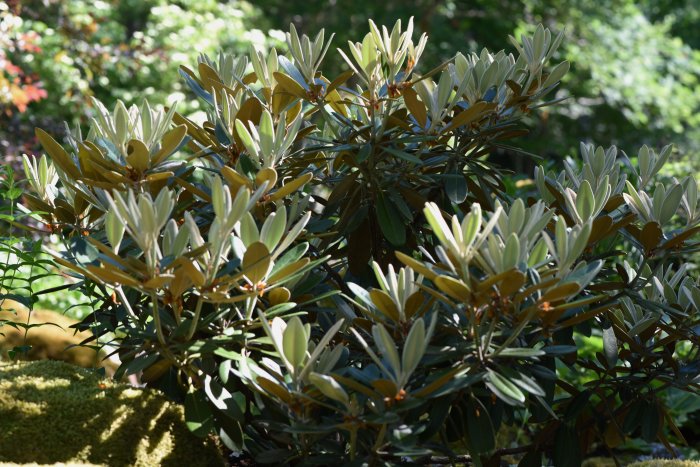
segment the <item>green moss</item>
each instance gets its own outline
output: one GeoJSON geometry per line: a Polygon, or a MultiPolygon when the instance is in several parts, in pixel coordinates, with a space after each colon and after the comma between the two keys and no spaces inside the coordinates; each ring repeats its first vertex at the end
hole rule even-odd
{"type": "Polygon", "coordinates": [[[652,460],[637,462],[631,464],[627,467],[696,467],[700,466],[700,461],[685,460],[667,459],[652,459],[652,460]]]}
{"type": "MultiPolygon", "coordinates": [[[[626,464],[623,460],[622,465],[628,467],[696,467],[700,466],[700,461],[681,460],[669,459],[652,459],[654,460],[643,461],[626,464]]],[[[583,462],[582,467],[613,467],[616,465],[614,460],[611,458],[598,457],[594,458],[590,458],[583,462]]]]}
{"type": "Polygon", "coordinates": [[[57,463],[85,463],[118,466],[134,465],[141,466],[165,465],[178,466],[199,466],[222,465],[222,460],[216,448],[191,434],[185,425],[182,407],[169,402],[161,395],[153,391],[136,389],[102,378],[95,372],[54,360],[0,365],[0,462],[52,464],[57,463]]]}
{"type": "MultiPolygon", "coordinates": [[[[51,467],[104,467],[99,464],[77,463],[72,463],[72,462],[68,464],[62,463],[56,463],[51,465],[51,467]]],[[[29,464],[24,464],[8,463],[0,462],[0,467],[46,467],[46,465],[44,464],[33,463],[29,464]]]]}

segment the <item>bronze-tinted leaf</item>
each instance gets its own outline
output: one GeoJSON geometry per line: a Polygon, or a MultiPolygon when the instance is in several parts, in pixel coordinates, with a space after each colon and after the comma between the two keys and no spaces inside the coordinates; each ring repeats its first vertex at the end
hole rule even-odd
{"type": "MultiPolygon", "coordinates": [[[[211,138],[209,134],[189,119],[176,112],[173,115],[173,122],[179,125],[185,125],[187,130],[188,135],[205,147],[211,146],[215,146],[216,142],[211,138]]],[[[193,150],[198,151],[197,146],[193,150]]]]}
{"type": "Polygon", "coordinates": [[[36,128],[35,133],[42,146],[57,166],[73,179],[78,181],[80,178],[80,172],[66,151],[46,132],[40,128],[36,128]]]}
{"type": "Polygon", "coordinates": [[[193,264],[192,260],[186,259],[182,259],[181,264],[183,269],[194,284],[198,287],[202,287],[205,283],[206,279],[203,273],[193,264]]]}
{"type": "MultiPolygon", "coordinates": [[[[237,114],[236,115],[236,119],[244,123],[251,122],[257,125],[260,121],[263,110],[262,104],[258,99],[254,98],[249,98],[242,104],[237,114]]],[[[239,140],[238,145],[240,147],[244,147],[239,140]]]]}
{"type": "MultiPolygon", "coordinates": [[[[100,173],[101,178],[105,179],[112,184],[116,185],[123,184],[127,184],[131,183],[131,179],[128,178],[122,174],[117,172],[111,171],[104,171],[100,173]]],[[[98,183],[90,183],[93,185],[99,187],[98,183]]],[[[115,187],[110,186],[110,190],[115,187]]]]}
{"type": "Polygon", "coordinates": [[[172,361],[165,359],[160,359],[150,366],[144,370],[141,376],[141,380],[146,383],[156,382],[172,365],[172,361]]]}
{"type": "Polygon", "coordinates": [[[384,315],[388,317],[395,322],[399,322],[400,320],[399,314],[396,305],[389,295],[382,290],[378,289],[372,289],[370,292],[370,297],[373,303],[384,315]]]}
{"type": "Polygon", "coordinates": [[[292,402],[292,396],[287,389],[273,381],[263,377],[257,377],[257,384],[270,394],[275,396],[282,401],[287,404],[292,402]]]}
{"type": "Polygon", "coordinates": [[[144,287],[150,289],[160,289],[164,287],[170,283],[175,277],[174,275],[161,274],[154,277],[145,282],[144,287]]]}
{"type": "Polygon", "coordinates": [[[194,195],[202,199],[207,202],[211,203],[211,196],[191,183],[179,177],[174,177],[175,181],[188,191],[194,195]]]}
{"type": "Polygon", "coordinates": [[[149,151],[145,144],[141,141],[132,139],[127,144],[127,155],[126,159],[130,166],[139,172],[143,173],[149,168],[150,158],[149,151]]]}
{"type": "MultiPolygon", "coordinates": [[[[477,286],[477,290],[481,292],[485,291],[490,288],[496,284],[501,284],[499,288],[504,284],[510,281],[515,281],[519,284],[516,290],[520,288],[520,286],[525,282],[520,277],[524,277],[523,273],[515,269],[510,269],[512,270],[505,271],[494,276],[491,276],[480,282],[477,286]]],[[[502,289],[500,293],[504,293],[502,289]]]]}
{"type": "MultiPolygon", "coordinates": [[[[261,242],[254,242],[248,246],[243,258],[242,265],[244,274],[253,285],[257,284],[265,278],[269,270],[271,261],[269,249],[261,242]]],[[[275,275],[280,277],[282,270],[275,275]]]]}
{"type": "Polygon", "coordinates": [[[158,172],[149,174],[146,176],[146,180],[150,183],[160,182],[166,180],[171,177],[174,176],[174,173],[170,171],[166,171],[162,172],[158,172]]]}
{"type": "Polygon", "coordinates": [[[95,276],[99,278],[101,282],[109,284],[117,284],[126,285],[132,287],[140,287],[140,282],[130,276],[123,273],[117,269],[111,266],[98,267],[93,265],[88,265],[86,269],[95,276]]]}
{"type": "Polygon", "coordinates": [[[641,229],[640,229],[635,225],[627,225],[626,228],[627,232],[633,237],[637,240],[641,242],[641,229]]]}
{"type": "Polygon", "coordinates": [[[175,151],[187,134],[188,127],[185,125],[179,125],[165,133],[161,141],[161,148],[152,158],[152,165],[156,166],[175,151]]]}
{"type": "Polygon", "coordinates": [[[648,222],[643,228],[640,234],[640,238],[639,239],[646,252],[649,252],[653,250],[657,247],[663,236],[663,232],[660,226],[657,222],[648,222]]]}
{"type": "MultiPolygon", "coordinates": [[[[285,119],[286,125],[288,126],[292,124],[302,110],[303,106],[301,101],[297,101],[293,106],[287,107],[287,111],[285,119]]],[[[315,125],[311,125],[301,128],[297,134],[296,140],[299,141],[299,133],[306,132],[310,128],[315,129],[315,125]]],[[[308,117],[308,114],[304,116],[308,117]]]]}
{"type": "Polygon", "coordinates": [[[270,201],[274,202],[294,192],[302,187],[307,183],[313,178],[313,174],[309,172],[293,180],[286,183],[280,188],[276,191],[270,195],[270,201]]]}
{"type": "Polygon", "coordinates": [[[419,99],[416,91],[411,88],[408,88],[403,91],[404,102],[406,106],[421,127],[421,128],[425,128],[427,123],[427,111],[425,106],[419,99]]]}
{"type": "Polygon", "coordinates": [[[269,283],[275,283],[284,280],[293,275],[310,263],[310,258],[303,258],[299,260],[285,266],[279,270],[274,273],[269,279],[269,283]]]}
{"type": "Polygon", "coordinates": [[[409,319],[418,314],[422,307],[425,302],[425,298],[422,293],[418,291],[410,295],[406,302],[405,309],[406,317],[409,319]]]}
{"type": "Polygon", "coordinates": [[[47,213],[49,214],[53,212],[54,208],[50,205],[46,203],[31,193],[27,193],[24,198],[25,202],[32,211],[47,213]]]}
{"type": "Polygon", "coordinates": [[[562,300],[567,299],[576,294],[580,289],[579,284],[573,282],[562,284],[546,291],[539,301],[540,303],[549,302],[554,302],[562,300]]]}
{"type": "Polygon", "coordinates": [[[255,177],[255,181],[258,186],[263,184],[264,182],[268,182],[267,191],[271,190],[275,185],[277,181],[277,173],[274,168],[267,167],[269,168],[264,168],[259,171],[255,177]]]}
{"type": "Polygon", "coordinates": [[[282,287],[278,287],[271,290],[268,294],[268,300],[270,301],[270,305],[274,306],[279,304],[288,302],[291,296],[289,289],[282,287]]]}
{"type": "MultiPolygon", "coordinates": [[[[221,79],[216,71],[204,62],[199,62],[198,67],[199,74],[200,78],[203,83],[210,80],[221,83],[221,79]]],[[[204,88],[208,91],[209,89],[204,88]]]]}
{"type": "Polygon", "coordinates": [[[246,177],[240,174],[230,167],[224,165],[221,169],[221,173],[224,178],[228,184],[231,188],[233,194],[237,193],[242,186],[246,186],[252,189],[253,185],[251,181],[246,177]]]}
{"type": "Polygon", "coordinates": [[[606,203],[604,209],[608,212],[612,212],[623,204],[625,203],[624,198],[621,194],[617,194],[619,195],[612,196],[606,203]]]}
{"type": "Polygon", "coordinates": [[[218,79],[216,80],[208,78],[202,79],[203,89],[210,91],[213,94],[220,95],[224,92],[233,93],[233,90],[232,90],[220,82],[218,79]]]}
{"type": "MultiPolygon", "coordinates": [[[[105,172],[110,172],[111,169],[100,166],[100,164],[95,162],[94,158],[90,157],[90,152],[88,147],[81,143],[78,150],[78,159],[82,173],[85,178],[97,180],[101,181],[109,177],[105,176],[105,172]]],[[[117,172],[113,172],[119,177],[124,178],[117,172]]],[[[115,183],[121,183],[120,181],[115,183]]]]}
{"type": "Polygon", "coordinates": [[[525,282],[526,277],[525,274],[518,270],[511,270],[506,277],[501,280],[498,286],[501,294],[506,297],[511,295],[518,291],[523,285],[525,282]]]}
{"type": "Polygon", "coordinates": [[[59,221],[67,224],[71,224],[75,222],[76,218],[74,212],[65,208],[59,205],[53,212],[59,221]]]}
{"type": "Polygon", "coordinates": [[[193,285],[193,280],[187,272],[185,268],[179,268],[174,273],[175,277],[169,284],[168,290],[174,298],[180,297],[184,293],[193,285]]]}
{"type": "Polygon", "coordinates": [[[293,95],[283,89],[285,88],[279,85],[275,87],[275,88],[272,94],[272,112],[275,116],[279,116],[284,110],[289,108],[294,101],[297,100],[297,96],[293,95]]]}
{"type": "Polygon", "coordinates": [[[591,233],[588,240],[588,245],[592,245],[596,243],[607,235],[611,230],[613,223],[613,218],[607,215],[603,215],[595,219],[592,224],[591,233]]]}
{"type": "Polygon", "coordinates": [[[362,394],[363,394],[371,399],[378,399],[379,394],[375,392],[371,389],[363,385],[352,378],[348,378],[337,374],[330,375],[345,387],[349,388],[362,394]]]}
{"type": "Polygon", "coordinates": [[[469,108],[455,115],[450,123],[445,127],[443,131],[446,132],[481,119],[486,113],[495,109],[495,104],[483,102],[476,102],[469,108]]]}
{"type": "Polygon", "coordinates": [[[436,286],[442,291],[451,297],[462,302],[468,302],[471,297],[471,293],[468,287],[460,280],[447,276],[437,276],[434,280],[436,286]]]}
{"type": "Polygon", "coordinates": [[[515,81],[508,79],[510,80],[506,80],[506,84],[516,96],[520,96],[522,93],[522,86],[515,82],[515,81]]]}
{"type": "Polygon", "coordinates": [[[411,268],[415,271],[429,279],[434,280],[437,274],[432,271],[428,268],[420,261],[399,251],[396,251],[395,254],[398,259],[403,263],[411,268]]]}
{"type": "MultiPolygon", "coordinates": [[[[125,260],[119,256],[111,249],[106,245],[100,241],[93,237],[87,236],[89,237],[85,237],[88,242],[99,250],[104,255],[126,270],[127,273],[130,268],[129,263],[125,260]]],[[[138,272],[133,270],[132,270],[132,272],[138,272]]]]}
{"type": "Polygon", "coordinates": [[[355,74],[352,70],[347,70],[339,75],[330,83],[326,89],[326,95],[332,92],[338,87],[345,82],[355,74]]]}
{"type": "Polygon", "coordinates": [[[283,90],[291,95],[302,99],[306,99],[306,93],[303,87],[296,82],[295,80],[284,74],[279,72],[274,72],[273,75],[278,84],[283,90]]]}
{"type": "Polygon", "coordinates": [[[700,232],[700,226],[697,226],[684,231],[670,239],[660,246],[661,248],[666,249],[678,248],[688,239],[700,232]]]}
{"type": "Polygon", "coordinates": [[[380,379],[372,381],[372,385],[374,389],[378,391],[384,397],[393,399],[398,393],[398,389],[394,382],[390,380],[384,379],[380,379]]]}
{"type": "Polygon", "coordinates": [[[249,73],[243,77],[243,83],[247,85],[251,85],[257,81],[257,77],[254,72],[249,73]]]}
{"type": "Polygon", "coordinates": [[[78,145],[82,150],[86,151],[91,163],[94,164],[97,169],[101,168],[105,170],[120,171],[124,168],[122,165],[105,156],[103,148],[90,141],[84,141],[78,145]]]}

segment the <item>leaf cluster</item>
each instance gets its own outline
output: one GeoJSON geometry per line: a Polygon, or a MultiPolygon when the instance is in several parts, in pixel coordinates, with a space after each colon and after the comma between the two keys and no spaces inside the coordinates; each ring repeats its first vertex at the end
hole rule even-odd
{"type": "Polygon", "coordinates": [[[206,121],[200,124],[170,109],[117,105],[112,112],[102,107],[85,138],[75,130],[65,148],[41,129],[36,132],[50,159],[24,160],[32,191],[25,200],[73,248],[53,253],[57,262],[82,277],[104,304],[85,321],[98,322],[96,337],[111,336],[123,363],[118,374],[140,374],[142,381],[184,401],[190,430],[203,436],[215,432],[230,449],[246,450],[262,463],[325,464],[342,460],[376,465],[397,463],[403,459],[451,462],[465,451],[476,464],[496,462],[507,454],[518,454],[522,465],[539,465],[545,455],[557,465],[569,465],[599,444],[612,449],[629,436],[665,442],[682,438],[658,394],[668,387],[697,392],[699,286],[681,262],[698,248],[700,209],[695,178],[652,184],[671,150],[640,149],[636,168],[620,150],[581,145],[582,164],[570,163],[559,174],[537,167],[533,183],[539,200],[507,196],[502,173],[484,157],[522,132],[521,117],[542,106],[568,69],[568,63],[549,64],[563,37],[541,27],[513,44],[517,53],[460,54],[433,70],[418,72],[426,36],[413,42],[411,21],[388,28],[371,23],[367,36],[340,52],[351,70],[331,78],[322,73],[329,44],[323,31],[313,39],[292,29],[287,36],[289,55],[252,50],[248,56],[201,57],[195,68],[181,67],[182,77],[208,108],[206,121]],[[592,357],[578,353],[574,335],[602,335],[605,350],[592,357]],[[598,378],[578,388],[561,377],[563,367],[590,369],[598,378]],[[519,428],[521,446],[507,452],[496,442],[499,432],[519,428]]]}

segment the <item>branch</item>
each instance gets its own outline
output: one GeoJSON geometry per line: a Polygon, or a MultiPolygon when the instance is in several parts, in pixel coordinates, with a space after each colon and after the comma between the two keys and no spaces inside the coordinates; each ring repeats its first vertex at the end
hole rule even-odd
{"type": "MultiPolygon", "coordinates": [[[[469,455],[457,455],[455,456],[429,456],[410,460],[411,465],[435,465],[433,464],[444,465],[458,463],[471,463],[474,459],[469,455]]],[[[505,455],[520,454],[531,451],[534,446],[532,444],[513,448],[498,449],[490,456],[500,457],[505,455]]],[[[384,452],[377,452],[378,456],[384,459],[394,459],[402,462],[410,462],[405,459],[409,456],[401,456],[384,452]]]]}
{"type": "MultiPolygon", "coordinates": [[[[323,262],[321,266],[344,294],[351,297],[355,295],[349,288],[342,277],[326,262],[323,262]]],[[[317,248],[312,245],[308,245],[310,249],[316,258],[320,258],[321,255],[317,248]]]]}

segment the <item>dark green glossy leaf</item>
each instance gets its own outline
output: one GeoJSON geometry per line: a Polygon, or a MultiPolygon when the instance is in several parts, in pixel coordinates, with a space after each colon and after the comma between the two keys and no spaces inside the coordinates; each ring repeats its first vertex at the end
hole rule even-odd
{"type": "Polygon", "coordinates": [[[206,396],[202,391],[192,391],[186,395],[184,403],[186,424],[190,431],[199,437],[203,437],[209,434],[212,430],[214,426],[214,421],[212,413],[207,401],[206,396]]]}
{"type": "Polygon", "coordinates": [[[659,409],[656,403],[647,403],[642,415],[641,424],[641,433],[644,440],[650,443],[656,441],[657,436],[660,428],[660,424],[659,409]]]}
{"type": "Polygon", "coordinates": [[[542,460],[542,453],[538,451],[529,451],[520,461],[518,464],[518,467],[540,467],[543,465],[542,460]]]}
{"type": "Polygon", "coordinates": [[[470,406],[465,408],[466,422],[468,437],[467,444],[471,447],[470,452],[480,454],[489,452],[495,449],[495,440],[494,427],[488,412],[484,406],[476,400],[470,406]]]}
{"type": "Polygon", "coordinates": [[[565,355],[577,352],[577,347],[570,345],[554,345],[548,346],[543,348],[547,355],[555,355],[553,356],[565,355]]]}
{"type": "Polygon", "coordinates": [[[505,402],[511,405],[515,405],[522,404],[525,400],[525,396],[519,388],[512,382],[495,371],[489,369],[487,372],[487,377],[486,384],[493,393],[505,402]]]}
{"type": "Polygon", "coordinates": [[[632,434],[637,427],[641,424],[644,415],[645,409],[645,403],[641,400],[637,400],[631,404],[627,413],[623,421],[622,426],[623,431],[628,434],[632,434]]]}
{"type": "Polygon", "coordinates": [[[396,246],[400,246],[404,244],[406,240],[406,230],[404,221],[399,212],[393,204],[389,202],[383,194],[379,194],[376,201],[376,210],[377,218],[381,231],[389,242],[396,246]]]}
{"type": "Polygon", "coordinates": [[[579,435],[574,427],[567,424],[561,424],[556,433],[554,442],[553,463],[558,467],[580,467],[582,462],[581,450],[579,444],[579,435]]]}
{"type": "Polygon", "coordinates": [[[466,199],[468,192],[468,187],[464,175],[460,174],[443,174],[443,180],[445,191],[448,197],[453,203],[460,204],[466,199]]]}
{"type": "Polygon", "coordinates": [[[355,158],[355,163],[360,164],[366,160],[369,156],[371,152],[372,148],[372,146],[368,143],[363,145],[362,145],[359,151],[357,151],[355,158]]]}

